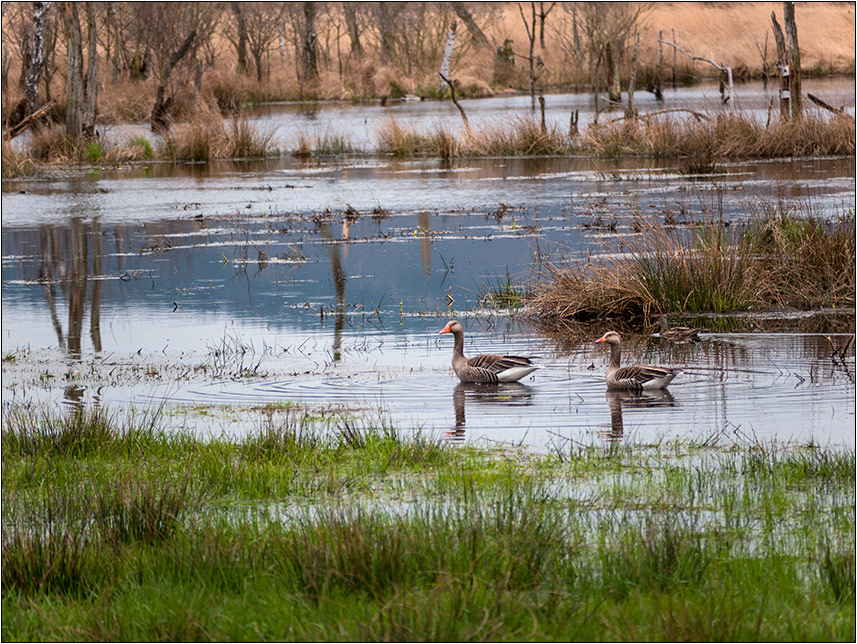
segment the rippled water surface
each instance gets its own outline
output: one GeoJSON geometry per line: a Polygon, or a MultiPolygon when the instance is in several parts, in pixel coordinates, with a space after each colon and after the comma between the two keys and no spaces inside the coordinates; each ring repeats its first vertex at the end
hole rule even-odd
{"type": "Polygon", "coordinates": [[[605,392],[606,354],[591,343],[607,329],[595,323],[584,337],[548,339],[526,324],[480,309],[480,297],[487,286],[528,278],[539,263],[566,256],[622,252],[637,216],[679,225],[716,216],[740,227],[762,202],[798,205],[826,218],[854,208],[854,159],[810,159],[726,164],[703,176],[677,162],[588,160],[567,158],[462,160],[451,163],[366,158],[322,163],[283,159],[250,163],[141,167],[52,180],[3,182],[2,283],[3,402],[96,403],[114,407],[165,405],[165,422],[201,433],[239,435],[254,429],[283,402],[389,420],[401,428],[437,432],[454,439],[518,443],[539,448],[617,439],[705,438],[716,434],[854,445],[853,311],[773,324],[763,320],[743,325],[741,333],[707,333],[696,345],[668,345],[641,328],[627,338],[623,359],[685,368],[666,393],[639,397],[605,392]],[[518,385],[460,386],[451,371],[451,338],[436,333],[453,316],[466,328],[466,353],[501,352],[533,355],[543,367],[518,385]]]}

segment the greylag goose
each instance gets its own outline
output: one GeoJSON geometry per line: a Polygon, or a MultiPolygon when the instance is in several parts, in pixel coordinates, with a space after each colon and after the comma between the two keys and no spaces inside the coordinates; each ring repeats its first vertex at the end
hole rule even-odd
{"type": "Polygon", "coordinates": [[[448,322],[438,334],[452,333],[454,337],[454,346],[452,362],[452,368],[462,383],[501,383],[516,382],[540,367],[531,363],[530,357],[489,354],[478,355],[470,358],[465,357],[463,353],[464,342],[462,325],[457,321],[453,320],[448,322]]]}
{"type": "Polygon", "coordinates": [[[621,338],[619,334],[613,331],[609,331],[594,342],[599,343],[604,342],[610,345],[610,359],[606,377],[607,388],[613,390],[638,391],[645,389],[664,389],[683,370],[679,369],[644,365],[636,365],[621,367],[621,338]]]}
{"type": "Polygon", "coordinates": [[[659,336],[674,342],[688,342],[699,341],[698,333],[700,332],[700,329],[687,327],[669,327],[666,316],[662,315],[657,320],[660,326],[659,336]]]}

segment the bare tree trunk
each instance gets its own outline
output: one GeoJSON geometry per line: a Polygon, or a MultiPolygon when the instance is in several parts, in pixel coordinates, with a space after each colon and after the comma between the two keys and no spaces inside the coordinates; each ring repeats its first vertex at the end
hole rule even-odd
{"type": "Polygon", "coordinates": [[[167,113],[173,99],[165,99],[166,88],[173,69],[189,51],[196,37],[196,30],[192,29],[187,35],[181,45],[172,55],[162,69],[160,73],[159,84],[157,90],[155,103],[153,107],[151,118],[151,127],[153,131],[160,131],[168,129],[168,124],[167,113]]]}
{"type": "Polygon", "coordinates": [[[457,17],[463,22],[471,36],[474,43],[477,48],[484,48],[489,49],[491,45],[488,39],[476,22],[464,3],[460,2],[453,2],[452,7],[457,17]]]}
{"type": "Polygon", "coordinates": [[[535,62],[534,50],[536,34],[536,15],[535,2],[530,2],[531,8],[531,21],[528,23],[522,4],[518,2],[518,7],[527,33],[529,44],[529,54],[528,58],[529,70],[529,81],[531,101],[531,111],[535,112],[536,98],[536,85],[535,62]]]}
{"type": "Polygon", "coordinates": [[[231,1],[230,6],[236,20],[236,26],[238,34],[237,53],[237,74],[244,74],[246,70],[247,56],[247,43],[248,37],[244,18],[239,1],[231,1]]]}
{"type": "Polygon", "coordinates": [[[305,82],[311,85],[318,80],[318,61],[317,44],[316,21],[316,6],[314,2],[303,2],[304,17],[303,52],[303,77],[305,82]]]}
{"type": "Polygon", "coordinates": [[[442,95],[446,84],[443,79],[450,76],[449,72],[450,62],[454,46],[455,38],[456,24],[454,20],[450,26],[447,42],[441,67],[439,84],[438,89],[438,93],[442,95]]]}
{"type": "Polygon", "coordinates": [[[630,119],[635,119],[634,97],[637,69],[637,63],[639,43],[639,34],[635,34],[635,42],[631,60],[631,70],[628,91],[628,96],[626,112],[626,117],[630,119]]]}
{"type": "Polygon", "coordinates": [[[802,103],[800,69],[800,56],[794,10],[794,2],[784,2],[784,20],[788,44],[790,63],[790,73],[789,78],[790,82],[791,114],[792,118],[800,119],[802,116],[802,103]]]}
{"type": "Polygon", "coordinates": [[[385,2],[379,2],[376,6],[376,12],[380,37],[379,50],[380,65],[385,66],[389,64],[392,44],[392,21],[394,16],[389,3],[385,2]]]}
{"type": "Polygon", "coordinates": [[[82,122],[82,131],[85,136],[89,137],[93,136],[97,109],[98,71],[97,42],[97,33],[94,8],[92,2],[86,2],[86,7],[88,34],[87,63],[87,71],[84,90],[85,101],[82,122]]]}
{"type": "Polygon", "coordinates": [[[778,53],[777,62],[777,66],[780,79],[780,115],[782,119],[788,119],[790,114],[789,66],[788,61],[788,56],[784,36],[781,28],[776,19],[775,13],[771,12],[771,17],[774,35],[778,53]]]}
{"type": "Polygon", "coordinates": [[[618,48],[613,46],[615,43],[608,42],[606,46],[606,66],[607,76],[608,98],[611,103],[621,103],[621,87],[619,71],[619,63],[618,48]]]}
{"type": "Polygon", "coordinates": [[[108,2],[108,19],[107,30],[108,36],[112,31],[114,44],[112,55],[110,58],[112,64],[111,83],[116,84],[121,73],[121,60],[119,53],[121,47],[118,20],[115,2],[108,2]]]}
{"type": "Polygon", "coordinates": [[[32,58],[31,43],[31,39],[25,37],[22,47],[22,63],[18,83],[18,88],[24,92],[26,89],[26,75],[31,66],[32,58]]]}
{"type": "Polygon", "coordinates": [[[25,92],[27,103],[27,114],[31,113],[36,109],[38,102],[38,89],[45,63],[45,51],[44,34],[46,14],[50,7],[50,2],[33,2],[33,27],[30,68],[27,73],[25,84],[25,92]]]}
{"type": "Polygon", "coordinates": [[[552,2],[546,10],[544,6],[545,3],[540,1],[539,4],[539,41],[542,52],[544,52],[545,46],[545,42],[544,35],[546,18],[552,10],[556,4],[556,2],[552,2]]]}
{"type": "Polygon", "coordinates": [[[279,49],[281,60],[283,67],[285,67],[287,63],[286,51],[285,46],[285,39],[284,37],[282,20],[279,20],[277,25],[278,29],[278,39],[279,49]]]}
{"type": "Polygon", "coordinates": [[[62,10],[67,39],[67,69],[66,92],[66,131],[69,136],[78,138],[82,135],[83,127],[83,69],[82,38],[78,15],[78,2],[69,2],[62,5],[62,10]]]}
{"type": "Polygon", "coordinates": [[[468,118],[464,109],[458,101],[455,92],[455,82],[442,74],[441,75],[441,79],[449,85],[451,99],[453,103],[458,109],[463,120],[466,132],[468,136],[472,135],[472,131],[470,127],[468,118]]]}
{"type": "MultiPolygon", "coordinates": [[[[659,102],[663,101],[662,84],[663,51],[663,30],[659,31],[657,65],[653,92],[657,101],[659,102]]],[[[635,55],[636,53],[636,44],[635,42],[635,55]]]]}
{"type": "MultiPolygon", "coordinates": [[[[677,87],[676,82],[677,54],[677,50],[673,49],[672,80],[672,89],[676,90],[677,87]]],[[[676,30],[672,29],[672,42],[676,42],[675,37],[675,31],[676,30]]]]}
{"type": "Polygon", "coordinates": [[[353,2],[342,2],[343,13],[350,42],[350,56],[353,56],[360,61],[364,55],[363,48],[360,39],[360,34],[355,7],[353,2]]]}

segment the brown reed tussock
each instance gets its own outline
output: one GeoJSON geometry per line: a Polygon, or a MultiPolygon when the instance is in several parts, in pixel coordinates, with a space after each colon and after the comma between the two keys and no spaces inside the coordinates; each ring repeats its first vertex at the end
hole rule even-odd
{"type": "Polygon", "coordinates": [[[215,158],[255,158],[268,156],[273,136],[271,132],[262,131],[245,118],[237,117],[228,122],[222,119],[216,112],[203,111],[192,121],[176,125],[166,134],[159,147],[159,156],[170,160],[200,162],[215,158]]]}
{"type": "Polygon", "coordinates": [[[583,148],[600,156],[616,158],[624,156],[683,157],[705,158],[712,161],[741,158],[771,158],[795,156],[850,155],[855,154],[855,120],[846,114],[830,118],[811,112],[801,119],[791,120],[776,120],[766,126],[745,115],[720,115],[710,120],[694,120],[663,116],[631,122],[626,120],[590,128],[584,137],[583,148]]]}
{"type": "Polygon", "coordinates": [[[415,131],[411,128],[402,127],[396,119],[391,118],[389,122],[381,126],[377,132],[377,151],[382,154],[390,154],[400,157],[406,157],[425,156],[431,151],[430,138],[426,135],[415,131]]]}
{"type": "Polygon", "coordinates": [[[723,312],[789,308],[850,307],[855,306],[855,230],[853,213],[831,221],[783,212],[763,216],[740,228],[718,221],[703,222],[693,227],[663,227],[651,221],[640,222],[641,231],[638,237],[626,244],[627,253],[618,258],[578,260],[564,265],[544,263],[527,310],[537,320],[549,324],[565,321],[612,317],[641,318],[661,313],[682,312],[723,312]]]}
{"type": "Polygon", "coordinates": [[[27,154],[18,152],[14,150],[10,142],[3,140],[2,145],[2,176],[4,179],[9,178],[31,176],[36,172],[36,167],[33,161],[27,154]]]}

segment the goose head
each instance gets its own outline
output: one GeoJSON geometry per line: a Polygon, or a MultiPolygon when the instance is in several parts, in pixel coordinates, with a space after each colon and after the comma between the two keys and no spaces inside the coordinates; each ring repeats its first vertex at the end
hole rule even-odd
{"type": "Polygon", "coordinates": [[[454,334],[463,332],[463,328],[457,320],[450,320],[445,326],[438,334],[452,333],[454,334]]]}
{"type": "Polygon", "coordinates": [[[600,343],[604,342],[612,346],[619,345],[621,342],[621,338],[619,334],[613,331],[607,331],[602,337],[595,341],[595,343],[600,343]]]}

